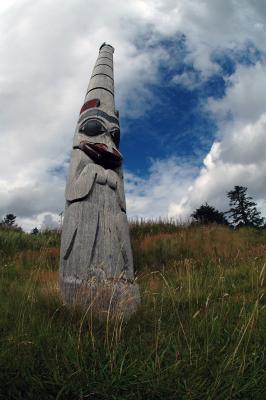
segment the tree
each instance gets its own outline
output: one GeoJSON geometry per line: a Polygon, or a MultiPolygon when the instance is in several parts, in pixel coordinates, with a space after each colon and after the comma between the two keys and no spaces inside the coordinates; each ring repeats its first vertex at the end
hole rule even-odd
{"type": "Polygon", "coordinates": [[[235,186],[234,189],[228,192],[227,196],[230,200],[229,204],[231,208],[227,213],[228,213],[232,220],[233,224],[237,227],[243,226],[260,227],[263,223],[265,219],[261,216],[261,212],[257,210],[256,205],[257,205],[250,196],[247,195],[247,187],[239,186],[235,186]]]}
{"type": "Polygon", "coordinates": [[[201,224],[207,224],[214,223],[228,225],[228,222],[224,215],[224,213],[219,211],[213,207],[211,206],[206,202],[204,205],[202,205],[191,214],[191,217],[201,224]]]}
{"type": "Polygon", "coordinates": [[[16,217],[14,214],[10,213],[8,214],[6,214],[6,215],[2,221],[0,223],[0,229],[3,230],[10,230],[19,232],[23,232],[22,228],[20,227],[15,223],[16,217]]]}
{"type": "Polygon", "coordinates": [[[36,235],[39,234],[39,229],[36,227],[32,229],[31,233],[32,235],[36,235]]]}
{"type": "Polygon", "coordinates": [[[6,214],[6,215],[3,220],[2,222],[4,225],[13,226],[14,226],[16,218],[16,216],[14,214],[10,213],[11,214],[6,214]]]}

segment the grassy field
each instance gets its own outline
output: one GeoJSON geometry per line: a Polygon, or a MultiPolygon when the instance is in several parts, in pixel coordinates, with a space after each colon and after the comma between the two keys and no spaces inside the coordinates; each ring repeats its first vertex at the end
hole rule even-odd
{"type": "Polygon", "coordinates": [[[136,277],[141,289],[142,305],[130,321],[117,320],[100,322],[87,310],[69,309],[61,303],[58,288],[59,234],[47,233],[34,236],[12,231],[0,231],[0,306],[0,399],[149,399],[266,399],[266,230],[243,229],[236,231],[220,226],[180,226],[169,223],[136,222],[130,226],[135,263],[136,277]]]}

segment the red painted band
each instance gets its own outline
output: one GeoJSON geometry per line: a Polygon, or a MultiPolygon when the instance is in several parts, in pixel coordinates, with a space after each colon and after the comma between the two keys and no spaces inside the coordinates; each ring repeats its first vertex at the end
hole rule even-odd
{"type": "Polygon", "coordinates": [[[90,100],[86,102],[85,102],[80,111],[80,114],[86,110],[90,108],[92,108],[99,107],[100,105],[100,100],[98,99],[93,99],[91,100],[90,100]]]}

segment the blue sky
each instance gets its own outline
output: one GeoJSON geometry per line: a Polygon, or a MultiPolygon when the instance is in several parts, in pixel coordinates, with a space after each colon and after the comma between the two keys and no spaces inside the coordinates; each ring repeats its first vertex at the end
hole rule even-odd
{"type": "Polygon", "coordinates": [[[262,212],[266,215],[266,64],[265,60],[266,46],[265,24],[266,18],[266,4],[260,0],[145,0],[106,0],[99,14],[97,0],[58,0],[54,2],[26,0],[8,0],[0,5],[1,28],[0,102],[1,106],[0,165],[0,214],[15,213],[24,229],[29,230],[35,227],[56,226],[59,219],[58,215],[64,208],[64,189],[75,125],[100,44],[106,40],[114,46],[116,103],[119,110],[122,133],[121,148],[124,157],[125,185],[128,217],[168,217],[186,220],[194,209],[206,201],[221,210],[226,210],[228,206],[226,194],[235,185],[247,186],[262,212]]]}
{"type": "MultiPolygon", "coordinates": [[[[226,87],[231,84],[226,80],[235,72],[238,65],[252,66],[263,59],[263,53],[251,42],[244,43],[243,48],[233,49],[220,49],[213,52],[210,56],[214,63],[219,67],[219,71],[212,74],[205,80],[201,80],[201,72],[195,69],[193,65],[182,62],[186,54],[186,40],[183,34],[182,39],[178,37],[170,42],[164,41],[158,45],[165,48],[166,52],[179,62],[169,66],[167,62],[160,66],[157,84],[149,85],[152,101],[148,111],[133,118],[124,117],[121,112],[121,124],[124,135],[121,144],[121,149],[125,157],[124,165],[126,169],[147,178],[152,160],[159,158],[176,157],[187,160],[200,168],[204,157],[210,150],[219,130],[215,116],[204,107],[209,98],[220,99],[226,97],[226,87]],[[174,80],[178,76],[182,76],[184,72],[190,74],[195,81],[193,85],[187,86],[174,80]]],[[[232,118],[230,111],[226,118],[232,118]]]]}

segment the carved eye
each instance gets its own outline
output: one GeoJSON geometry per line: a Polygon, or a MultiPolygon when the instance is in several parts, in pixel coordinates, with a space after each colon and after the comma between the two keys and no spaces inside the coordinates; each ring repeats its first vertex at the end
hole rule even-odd
{"type": "Polygon", "coordinates": [[[102,124],[97,120],[93,119],[88,119],[80,126],[79,131],[80,132],[88,136],[96,136],[104,133],[106,130],[102,124]]]}
{"type": "Polygon", "coordinates": [[[111,135],[113,140],[117,147],[119,145],[120,141],[120,129],[116,127],[115,127],[111,129],[110,132],[111,135]]]}

